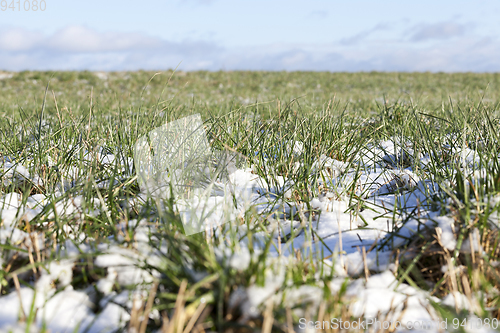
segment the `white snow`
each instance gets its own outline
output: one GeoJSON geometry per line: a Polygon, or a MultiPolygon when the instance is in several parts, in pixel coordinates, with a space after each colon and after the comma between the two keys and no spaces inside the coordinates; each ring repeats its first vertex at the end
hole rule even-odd
{"type": "Polygon", "coordinates": [[[443,247],[451,251],[455,250],[457,243],[455,232],[455,226],[454,221],[452,218],[445,216],[440,216],[433,219],[436,221],[441,231],[441,242],[443,247]]]}
{"type": "MultiPolygon", "coordinates": [[[[243,239],[233,250],[222,242],[214,251],[219,263],[240,272],[245,271],[258,257],[267,237],[275,239],[267,257],[264,285],[252,283],[246,288],[241,286],[231,293],[229,306],[241,308],[243,322],[260,315],[267,300],[293,307],[296,315],[302,315],[305,303],[317,308],[324,291],[321,287],[304,284],[281,290],[288,281],[285,275],[286,266],[293,265],[297,251],[315,256],[322,252],[330,258],[322,262],[336,273],[329,286],[335,295],[346,282],[351,314],[358,317],[373,318],[383,314],[395,319],[402,315],[401,322],[434,320],[436,313],[430,305],[430,300],[452,307],[469,310],[475,307],[464,294],[451,294],[440,300],[395,279],[393,251],[423,230],[437,227],[443,248],[453,252],[457,245],[455,220],[431,210],[428,198],[440,190],[437,183],[411,167],[400,167],[413,159],[411,145],[398,139],[389,139],[362,149],[351,165],[323,155],[312,165],[311,176],[318,175],[321,188],[308,203],[315,213],[308,212],[308,204],[294,201],[293,181],[282,176],[263,178],[257,175],[257,165],[232,170],[228,177],[232,196],[222,191],[201,195],[201,190],[190,200],[177,200],[174,207],[183,212],[183,220],[201,219],[202,207],[213,211],[206,219],[207,225],[226,227],[214,229],[214,235],[221,237],[221,230],[232,228],[237,235],[245,236],[247,225],[237,225],[249,208],[267,216],[265,229],[254,233],[254,254],[249,251],[247,239],[243,239]],[[365,280],[365,265],[372,275],[365,280]],[[296,235],[292,242],[288,239],[292,232],[296,235]],[[404,219],[418,211],[418,219],[414,216],[404,219]],[[387,240],[385,248],[378,246],[387,240]],[[189,207],[200,208],[189,211],[189,207]]],[[[21,307],[28,315],[33,301],[38,328],[44,323],[51,332],[73,331],[79,324],[79,332],[110,332],[126,324],[134,292],[124,291],[117,294],[115,286],[131,288],[138,292],[142,291],[140,284],[150,283],[159,276],[159,272],[145,270],[140,265],[161,263],[161,254],[168,252],[168,244],[159,241],[155,249],[148,243],[155,227],[144,220],[132,220],[116,226],[121,234],[107,244],[100,244],[93,265],[106,269],[107,274],[96,282],[96,289],[106,297],[100,301],[101,313],[95,314],[95,289],[72,290],[73,268],[81,253],[91,252],[92,248],[76,235],[57,246],[61,259],[48,262],[40,268],[41,276],[29,287],[21,286],[19,298],[15,289],[0,298],[0,330],[10,326],[13,331],[24,330],[18,321],[21,307]],[[134,229],[134,236],[127,249],[121,243],[129,229],[134,229]]],[[[59,189],[52,198],[41,194],[30,195],[22,204],[22,195],[16,192],[2,193],[0,199],[0,243],[31,251],[35,248],[31,235],[17,228],[20,220],[31,221],[55,199],[55,210],[49,210],[48,217],[77,217],[83,222],[85,215],[98,216],[104,207],[97,196],[88,202],[82,195],[59,197],[76,184],[82,172],[76,166],[68,166],[61,174],[59,189]]],[[[30,174],[26,166],[5,159],[0,166],[5,174],[2,181],[5,186],[15,185],[26,181],[40,182],[39,176],[30,174]]],[[[121,161],[107,150],[100,146],[95,152],[81,151],[86,162],[98,161],[106,169],[118,162],[125,169],[125,161],[132,165],[132,160],[121,161]]],[[[461,162],[464,168],[477,168],[479,162],[476,151],[467,148],[450,151],[461,162]]],[[[471,229],[471,236],[464,239],[460,251],[482,253],[478,230],[471,229]]],[[[294,141],[285,148],[298,157],[304,152],[304,142],[294,141]]],[[[144,190],[140,195],[129,200],[129,206],[140,207],[147,197],[144,190]]],[[[206,276],[206,272],[195,271],[189,262],[185,269],[196,281],[206,276]]],[[[418,156],[419,169],[428,167],[430,156],[418,156]]],[[[97,188],[109,188],[109,179],[96,179],[97,188]]],[[[63,231],[70,233],[79,223],[62,226],[63,231]]],[[[12,258],[13,251],[8,251],[5,257],[0,259],[2,265],[12,258]]],[[[490,201],[495,207],[500,201],[500,197],[493,197],[490,201]]],[[[475,172],[475,179],[484,178],[483,172],[475,172]]],[[[304,165],[296,161],[294,173],[304,165]]],[[[39,238],[37,247],[43,249],[45,245],[39,238]]],[[[27,257],[27,252],[18,252],[22,256],[27,257]]]]}
{"type": "Polygon", "coordinates": [[[117,283],[123,286],[133,285],[141,283],[148,283],[152,282],[154,278],[153,275],[137,266],[141,263],[141,259],[147,259],[140,254],[128,249],[113,245],[102,254],[95,259],[94,264],[99,267],[107,268],[108,274],[108,280],[112,281],[116,280],[117,283]]]}

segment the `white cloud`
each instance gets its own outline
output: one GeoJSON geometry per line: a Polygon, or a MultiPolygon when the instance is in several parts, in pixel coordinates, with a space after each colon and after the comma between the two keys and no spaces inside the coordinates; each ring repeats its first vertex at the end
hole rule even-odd
{"type": "Polygon", "coordinates": [[[101,33],[82,26],[71,26],[57,32],[52,36],[46,39],[49,48],[65,52],[97,52],[120,51],[138,49],[148,49],[161,47],[164,42],[160,39],[147,36],[137,33],[127,33],[109,32],[101,33]]]}
{"type": "Polygon", "coordinates": [[[80,54],[87,53],[100,53],[125,51],[134,52],[152,52],[161,50],[171,53],[197,53],[201,54],[213,51],[215,46],[206,42],[191,41],[187,40],[181,43],[174,43],[140,33],[106,32],[99,32],[83,26],[69,26],[60,30],[49,36],[19,28],[13,29],[0,30],[0,52],[24,51],[37,52],[51,52],[74,53],[80,54]]]}
{"type": "Polygon", "coordinates": [[[399,42],[387,43],[371,42],[360,45],[348,46],[333,44],[327,47],[320,45],[293,46],[288,48],[284,44],[279,48],[272,46],[264,46],[252,49],[248,48],[224,57],[224,68],[228,69],[275,70],[352,71],[437,71],[454,72],[475,71],[479,72],[488,71],[500,71],[500,44],[497,39],[489,38],[466,38],[458,40],[440,41],[428,46],[422,47],[413,43],[399,42]]]}
{"type": "Polygon", "coordinates": [[[214,43],[192,40],[186,40],[182,42],[172,42],[140,33],[100,32],[81,26],[70,26],[51,35],[46,35],[21,29],[0,30],[0,69],[11,70],[72,70],[133,70],[142,69],[161,70],[175,67],[180,63],[183,70],[290,70],[345,71],[500,71],[500,43],[497,37],[466,35],[460,37],[454,29],[444,30],[439,33],[424,35],[428,38],[426,43],[395,39],[375,40],[367,37],[373,31],[380,30],[385,27],[380,25],[350,38],[353,42],[340,41],[328,44],[283,44],[253,45],[243,48],[228,49],[214,43]],[[452,35],[457,37],[445,39],[435,38],[452,35]]]}
{"type": "Polygon", "coordinates": [[[20,28],[11,28],[4,31],[0,32],[0,50],[11,51],[24,51],[32,49],[40,45],[40,40],[43,39],[43,35],[39,33],[25,30],[20,28]]]}
{"type": "Polygon", "coordinates": [[[198,63],[202,60],[207,64],[207,58],[223,49],[218,46],[209,42],[187,40],[180,42],[171,42],[158,38],[139,33],[107,32],[100,32],[81,26],[69,26],[48,36],[19,28],[0,31],[0,65],[2,69],[11,70],[20,70],[31,69],[38,70],[59,69],[66,70],[75,69],[106,70],[168,68],[174,67],[180,62],[187,59],[189,64],[198,63]]]}

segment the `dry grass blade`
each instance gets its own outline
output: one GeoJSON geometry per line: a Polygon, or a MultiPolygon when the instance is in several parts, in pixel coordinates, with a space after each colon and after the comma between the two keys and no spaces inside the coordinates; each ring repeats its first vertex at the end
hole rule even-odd
{"type": "Polygon", "coordinates": [[[262,333],[271,333],[272,328],[274,320],[273,316],[273,312],[274,302],[272,297],[268,299],[266,303],[266,307],[264,313],[264,318],[262,326],[262,333]]]}
{"type": "Polygon", "coordinates": [[[203,300],[202,300],[196,310],[192,317],[191,317],[184,330],[183,333],[187,333],[191,332],[196,323],[206,306],[206,302],[203,300]]]}
{"type": "Polygon", "coordinates": [[[139,333],[145,333],[149,319],[149,314],[153,305],[153,304],[158,286],[159,282],[158,281],[154,281],[153,285],[149,293],[148,299],[144,312],[142,316],[142,321],[139,329],[139,333]]]}
{"type": "Polygon", "coordinates": [[[12,274],[13,279],[17,294],[19,300],[20,314],[20,320],[21,322],[25,322],[27,318],[26,314],[25,313],[22,301],[22,295],[21,293],[19,280],[17,274],[13,273],[15,274],[12,274]]]}
{"type": "Polygon", "coordinates": [[[185,322],[185,312],[184,306],[185,300],[184,298],[187,285],[187,281],[183,280],[181,283],[175,305],[174,312],[172,316],[168,321],[168,325],[163,328],[162,332],[167,333],[182,333],[185,322]]]}

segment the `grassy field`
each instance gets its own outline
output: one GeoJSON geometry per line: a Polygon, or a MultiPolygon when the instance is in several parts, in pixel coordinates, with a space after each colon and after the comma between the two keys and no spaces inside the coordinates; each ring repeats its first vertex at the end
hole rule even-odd
{"type": "Polygon", "coordinates": [[[0,291],[0,330],[16,332],[106,332],[117,331],[142,332],[285,332],[315,330],[330,332],[348,331],[337,324],[364,321],[372,331],[382,332],[415,328],[435,332],[434,322],[451,331],[496,331],[500,317],[500,242],[498,213],[500,208],[500,74],[251,72],[137,72],[0,72],[0,193],[0,291]],[[229,177],[239,191],[250,196],[250,204],[235,200],[236,217],[221,227],[186,237],[175,198],[154,201],[138,184],[134,166],[134,146],[138,139],[164,123],[200,113],[211,148],[241,153],[247,162],[229,177]]]}

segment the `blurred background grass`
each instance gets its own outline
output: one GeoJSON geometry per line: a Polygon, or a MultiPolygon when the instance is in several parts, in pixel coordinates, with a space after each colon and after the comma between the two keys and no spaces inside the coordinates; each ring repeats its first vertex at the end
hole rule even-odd
{"type": "MultiPolygon", "coordinates": [[[[26,72],[4,73],[0,83],[0,112],[11,117],[18,115],[20,106],[27,112],[40,106],[45,86],[50,80],[49,93],[53,91],[60,109],[66,107],[74,113],[88,112],[89,100],[92,90],[94,111],[116,112],[141,106],[148,108],[170,101],[184,114],[194,110],[203,114],[207,112],[227,112],[232,109],[250,104],[298,98],[304,112],[313,112],[327,108],[328,103],[337,102],[348,111],[362,114],[377,111],[377,104],[400,102],[411,103],[429,111],[437,110],[451,101],[455,103],[475,101],[496,108],[500,99],[500,73],[392,73],[374,72],[342,73],[314,72],[254,72],[250,71],[232,72],[210,72],[206,71],[182,72],[165,71],[158,75],[151,71],[123,72],[26,72]]],[[[47,113],[55,111],[54,98],[48,98],[47,113]]],[[[263,107],[259,112],[264,115],[277,110],[263,107]]]]}

